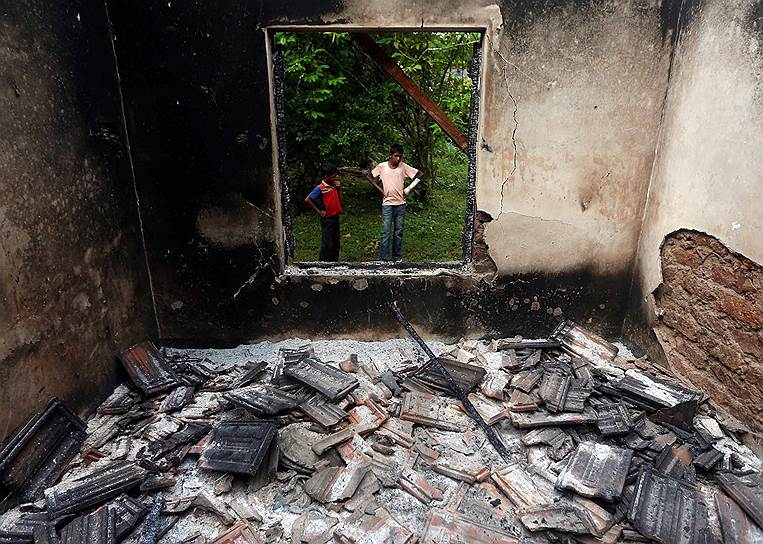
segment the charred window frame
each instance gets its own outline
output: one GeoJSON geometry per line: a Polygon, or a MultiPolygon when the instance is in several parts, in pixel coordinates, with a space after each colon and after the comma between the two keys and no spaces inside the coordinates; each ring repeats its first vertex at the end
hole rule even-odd
{"type": "Polygon", "coordinates": [[[477,141],[479,137],[483,55],[483,51],[486,29],[482,27],[476,28],[421,28],[375,28],[335,27],[273,26],[265,29],[270,91],[271,135],[273,144],[274,184],[277,188],[276,211],[282,236],[276,241],[280,248],[281,271],[288,274],[289,268],[329,270],[340,266],[345,270],[355,270],[366,275],[377,270],[404,269],[408,272],[430,270],[434,268],[452,268],[468,272],[472,270],[476,205],[477,141]],[[480,32],[480,40],[474,46],[468,73],[472,83],[468,128],[466,208],[461,239],[462,257],[461,262],[416,262],[382,266],[373,262],[293,262],[295,242],[292,221],[286,151],[287,133],[285,121],[285,77],[282,51],[275,41],[275,32],[378,32],[382,31],[413,32],[480,32]]]}

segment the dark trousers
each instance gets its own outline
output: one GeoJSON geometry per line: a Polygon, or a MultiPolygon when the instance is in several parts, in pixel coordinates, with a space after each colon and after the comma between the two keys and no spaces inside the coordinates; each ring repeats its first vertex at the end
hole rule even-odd
{"type": "Polygon", "coordinates": [[[404,225],[406,210],[406,204],[399,205],[382,205],[382,226],[380,240],[380,258],[383,262],[388,259],[390,232],[392,229],[392,251],[394,260],[399,260],[402,254],[403,236],[404,225]]]}
{"type": "Polygon", "coordinates": [[[319,260],[326,262],[336,262],[339,260],[340,240],[340,228],[339,215],[320,219],[321,227],[321,243],[319,255],[319,260]]]}

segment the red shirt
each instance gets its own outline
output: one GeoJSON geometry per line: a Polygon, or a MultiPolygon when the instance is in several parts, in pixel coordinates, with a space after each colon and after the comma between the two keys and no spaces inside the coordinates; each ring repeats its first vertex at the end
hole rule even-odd
{"type": "Polygon", "coordinates": [[[336,188],[322,181],[319,185],[318,184],[308,196],[317,203],[316,204],[319,209],[325,210],[326,214],[325,217],[332,217],[342,213],[341,203],[339,198],[339,194],[336,188]]]}

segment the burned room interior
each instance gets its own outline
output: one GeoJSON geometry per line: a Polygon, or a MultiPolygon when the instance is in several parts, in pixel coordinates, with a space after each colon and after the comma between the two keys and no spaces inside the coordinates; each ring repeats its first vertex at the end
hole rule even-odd
{"type": "Polygon", "coordinates": [[[655,542],[667,544],[763,542],[763,238],[763,3],[759,0],[408,0],[164,2],[17,0],[0,7],[0,543],[580,543],[655,542]],[[299,263],[294,258],[285,139],[282,60],[275,34],[348,31],[370,64],[405,90],[461,150],[468,165],[461,262],[299,263]],[[372,41],[377,32],[469,32],[479,36],[467,73],[472,86],[467,127],[460,131],[372,41]]]}

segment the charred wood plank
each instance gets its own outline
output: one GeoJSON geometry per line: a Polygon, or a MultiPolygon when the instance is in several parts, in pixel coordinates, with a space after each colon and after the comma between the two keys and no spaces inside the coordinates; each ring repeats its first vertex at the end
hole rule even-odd
{"type": "Polygon", "coordinates": [[[352,32],[350,34],[356,43],[404,89],[426,112],[440,127],[463,153],[468,153],[468,139],[458,127],[447,115],[399,66],[373,39],[369,34],[352,32]]]}
{"type": "Polygon", "coordinates": [[[156,544],[162,533],[162,524],[161,515],[165,500],[163,494],[156,494],[153,505],[152,505],[143,527],[141,535],[141,544],[156,544]]]}
{"type": "Polygon", "coordinates": [[[558,349],[563,345],[558,341],[554,340],[548,341],[521,341],[517,342],[509,341],[503,341],[499,340],[496,346],[498,350],[515,350],[538,349],[558,349]]]}
{"type": "Polygon", "coordinates": [[[519,428],[531,428],[564,425],[576,425],[593,423],[597,421],[597,415],[592,409],[587,408],[582,412],[565,412],[554,414],[549,413],[545,410],[541,410],[531,413],[519,413],[512,411],[510,414],[512,425],[519,428]]]}

